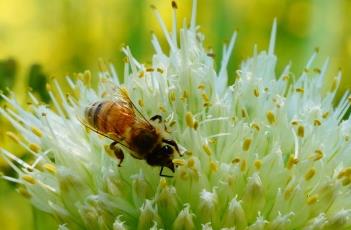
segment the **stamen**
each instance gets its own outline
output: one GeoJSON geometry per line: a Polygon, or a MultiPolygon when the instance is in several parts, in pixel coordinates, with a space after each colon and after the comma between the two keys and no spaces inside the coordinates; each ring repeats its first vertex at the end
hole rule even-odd
{"type": "Polygon", "coordinates": [[[205,152],[208,156],[211,156],[212,155],[212,151],[208,145],[206,144],[205,143],[202,147],[205,152]]]}
{"type": "Polygon", "coordinates": [[[216,162],[212,161],[210,163],[210,169],[213,173],[214,172],[218,171],[218,164],[216,162]]]}
{"type": "Polygon", "coordinates": [[[266,114],[266,117],[268,121],[270,124],[274,124],[276,122],[276,118],[273,112],[272,111],[268,111],[266,114]]]}
{"type": "Polygon", "coordinates": [[[28,149],[30,149],[35,153],[37,153],[41,151],[41,149],[40,145],[39,145],[35,143],[30,143],[28,147],[30,148],[28,149]]]}
{"type": "Polygon", "coordinates": [[[311,195],[313,196],[309,196],[307,199],[307,203],[308,205],[312,205],[316,203],[318,200],[318,195],[311,195]]]}
{"type": "Polygon", "coordinates": [[[56,174],[57,170],[54,164],[47,163],[42,166],[44,169],[52,174],[56,174]]]}
{"type": "Polygon", "coordinates": [[[41,138],[43,135],[42,131],[39,129],[35,127],[32,127],[31,130],[37,137],[41,138]]]}
{"type": "Polygon", "coordinates": [[[257,171],[258,170],[262,167],[262,161],[257,159],[257,160],[254,161],[254,165],[257,171]]]}
{"type": "Polygon", "coordinates": [[[37,183],[37,180],[33,177],[31,175],[25,174],[20,177],[25,181],[29,183],[34,185],[35,184],[37,183]]]}
{"type": "Polygon", "coordinates": [[[299,127],[298,125],[297,135],[302,138],[304,137],[304,132],[305,134],[304,130],[304,126],[300,125],[299,127]]]}
{"type": "Polygon", "coordinates": [[[31,197],[31,195],[25,187],[22,186],[16,189],[19,194],[28,199],[32,198],[31,197]]]}
{"type": "Polygon", "coordinates": [[[178,166],[182,166],[185,165],[185,160],[181,159],[174,159],[173,158],[172,163],[178,166]]]}
{"type": "Polygon", "coordinates": [[[249,139],[245,139],[243,142],[243,143],[242,147],[243,151],[248,151],[250,147],[252,140],[248,138],[249,139]]]}
{"type": "Polygon", "coordinates": [[[316,169],[315,168],[311,168],[311,170],[310,168],[304,176],[305,180],[308,181],[313,178],[316,173],[316,169]]]}

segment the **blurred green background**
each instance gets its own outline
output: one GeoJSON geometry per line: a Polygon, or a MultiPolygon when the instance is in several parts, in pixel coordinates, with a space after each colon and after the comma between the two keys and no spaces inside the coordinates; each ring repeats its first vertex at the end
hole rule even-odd
{"type": "MultiPolygon", "coordinates": [[[[150,40],[152,31],[162,38],[161,31],[149,5],[154,4],[159,10],[169,28],[171,24],[171,13],[170,0],[27,0],[0,0],[0,89],[6,93],[8,88],[14,91],[19,101],[26,103],[26,92],[30,87],[44,102],[51,103],[45,89],[46,82],[53,76],[63,83],[64,76],[89,69],[96,73],[98,69],[98,59],[102,58],[115,64],[119,73],[123,70],[121,47],[125,44],[129,45],[134,55],[143,62],[150,62],[153,51],[150,40]]],[[[327,56],[331,57],[330,76],[334,76],[340,67],[344,73],[339,94],[350,88],[351,60],[351,25],[349,21],[351,9],[351,1],[344,0],[198,0],[198,15],[197,20],[201,30],[206,36],[205,45],[213,48],[216,55],[215,60],[219,63],[223,43],[229,39],[235,29],[240,31],[229,69],[232,76],[242,60],[248,58],[252,53],[254,44],[258,45],[259,50],[267,49],[270,31],[274,17],[278,18],[278,34],[276,44],[276,53],[278,57],[278,71],[291,61],[293,71],[297,77],[303,70],[305,64],[316,47],[320,47],[320,54],[315,67],[319,67],[327,56]]],[[[56,229],[57,225],[51,217],[32,208],[27,200],[15,192],[16,186],[0,179],[0,217],[1,229],[56,229]]],[[[10,127],[5,121],[0,120],[0,145],[25,158],[27,153],[15,145],[5,133],[10,127]]],[[[191,0],[178,0],[178,26],[184,17],[190,18],[191,0]]],[[[1,159],[0,168],[7,174],[13,173],[1,159]]],[[[164,39],[160,40],[165,44],[164,39]]]]}

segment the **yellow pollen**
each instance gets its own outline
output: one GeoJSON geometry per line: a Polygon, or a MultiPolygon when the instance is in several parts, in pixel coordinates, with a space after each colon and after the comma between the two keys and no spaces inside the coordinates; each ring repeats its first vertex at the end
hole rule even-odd
{"type": "Polygon", "coordinates": [[[162,106],[159,107],[159,108],[161,112],[165,112],[164,113],[168,111],[162,106]]]}
{"type": "Polygon", "coordinates": [[[185,165],[185,161],[182,159],[174,159],[173,158],[172,163],[176,165],[181,166],[185,165]]]}
{"type": "Polygon", "coordinates": [[[206,102],[202,104],[204,105],[202,106],[206,107],[210,107],[212,104],[210,102],[206,102]]]}
{"type": "Polygon", "coordinates": [[[140,99],[139,98],[138,103],[140,107],[144,107],[144,100],[143,99],[140,99]]]}
{"type": "Polygon", "coordinates": [[[251,127],[257,130],[258,131],[260,131],[260,127],[257,123],[253,123],[252,122],[251,127]]]}
{"type": "Polygon", "coordinates": [[[216,172],[218,169],[218,164],[216,162],[212,161],[210,163],[210,168],[212,172],[216,172]]]}
{"type": "Polygon", "coordinates": [[[161,74],[165,73],[164,72],[164,70],[158,67],[158,68],[155,70],[161,74]]]}
{"type": "Polygon", "coordinates": [[[351,167],[347,167],[349,168],[345,168],[343,171],[345,176],[351,176],[351,167]]]}
{"type": "Polygon", "coordinates": [[[23,187],[19,187],[18,189],[17,187],[17,192],[24,197],[29,199],[30,197],[31,199],[31,195],[27,190],[27,189],[23,187]]]}
{"type": "Polygon", "coordinates": [[[180,99],[185,101],[188,97],[189,95],[190,94],[186,91],[183,91],[183,94],[180,99]]]}
{"type": "Polygon", "coordinates": [[[185,116],[185,120],[188,127],[190,128],[194,128],[194,123],[193,114],[190,112],[186,112],[185,116]]]}
{"type": "Polygon", "coordinates": [[[240,162],[240,159],[238,158],[236,158],[231,161],[233,162],[231,163],[236,164],[240,162]]]}
{"type": "Polygon", "coordinates": [[[252,140],[250,139],[245,139],[242,146],[243,151],[248,151],[250,147],[252,140]]]}
{"type": "Polygon", "coordinates": [[[314,68],[313,71],[316,73],[320,74],[321,72],[322,71],[318,68],[314,68]]]}
{"type": "Polygon", "coordinates": [[[302,138],[304,137],[304,126],[300,125],[299,127],[298,125],[297,135],[302,138]]]}
{"type": "Polygon", "coordinates": [[[16,142],[18,143],[19,142],[19,138],[15,133],[8,131],[7,130],[6,135],[16,142]]]}
{"type": "Polygon", "coordinates": [[[140,71],[139,75],[138,76],[139,78],[143,78],[145,74],[145,72],[144,71],[140,71]]]}
{"type": "Polygon", "coordinates": [[[208,95],[203,93],[202,96],[202,97],[205,102],[209,102],[209,98],[208,95]]]}
{"type": "Polygon", "coordinates": [[[172,120],[169,124],[169,127],[171,127],[175,125],[176,123],[177,122],[173,120],[173,122],[172,120]]]}
{"type": "Polygon", "coordinates": [[[198,122],[196,121],[194,121],[194,129],[197,130],[198,126],[198,122]]]}
{"type": "Polygon", "coordinates": [[[295,126],[299,124],[299,121],[297,120],[293,120],[292,119],[291,124],[295,126]]]}
{"type": "Polygon", "coordinates": [[[341,181],[343,182],[341,182],[343,186],[346,186],[350,184],[351,183],[351,179],[349,175],[348,177],[346,177],[341,181]]]}
{"type": "Polygon", "coordinates": [[[283,78],[284,81],[288,81],[289,80],[289,76],[288,75],[284,75],[283,78]]]}
{"type": "Polygon", "coordinates": [[[313,196],[309,196],[307,199],[307,203],[308,205],[312,205],[316,203],[318,200],[318,195],[311,195],[313,196]]]}
{"type": "Polygon", "coordinates": [[[36,128],[37,127],[32,127],[31,130],[36,136],[40,137],[44,136],[43,135],[40,129],[36,128]]]}
{"type": "Polygon", "coordinates": [[[256,170],[260,170],[260,169],[262,166],[262,161],[260,160],[256,160],[254,161],[254,165],[256,169],[256,170]]]}
{"type": "Polygon", "coordinates": [[[199,84],[197,88],[201,90],[204,90],[205,89],[205,85],[204,84],[200,84],[200,86],[199,84]]]}
{"type": "Polygon", "coordinates": [[[244,108],[242,109],[241,110],[241,114],[243,118],[249,117],[248,116],[247,112],[245,108],[244,108]]]}
{"type": "Polygon", "coordinates": [[[293,156],[295,155],[290,155],[287,163],[287,167],[289,170],[295,165],[298,163],[298,159],[293,156]]]}
{"type": "Polygon", "coordinates": [[[189,168],[193,168],[195,164],[195,162],[193,158],[190,158],[188,161],[187,165],[189,168]]]}
{"type": "Polygon", "coordinates": [[[313,123],[315,127],[316,126],[320,126],[321,125],[321,121],[317,119],[315,119],[313,123]]]}
{"type": "Polygon", "coordinates": [[[147,67],[149,68],[146,68],[146,72],[153,72],[154,70],[155,69],[151,67],[147,67]]]}
{"type": "Polygon", "coordinates": [[[254,96],[259,97],[260,93],[259,95],[259,91],[256,87],[254,90],[254,96]]]}
{"type": "Polygon", "coordinates": [[[29,146],[29,147],[32,151],[36,153],[40,152],[41,148],[38,144],[34,143],[30,143],[29,146]]]}
{"type": "Polygon", "coordinates": [[[345,176],[345,173],[343,169],[341,172],[339,172],[338,176],[337,174],[337,179],[340,179],[345,176]]]}
{"type": "Polygon", "coordinates": [[[163,177],[161,178],[159,183],[161,188],[166,188],[167,186],[167,182],[165,178],[163,177]]]}
{"type": "Polygon", "coordinates": [[[37,182],[35,178],[30,175],[26,174],[22,176],[22,179],[27,182],[31,184],[35,184],[37,182]]]}
{"type": "Polygon", "coordinates": [[[322,156],[324,155],[322,151],[318,149],[314,151],[316,152],[315,153],[313,159],[315,161],[319,160],[324,157],[322,156]]]}
{"type": "Polygon", "coordinates": [[[243,172],[246,170],[247,162],[245,159],[243,161],[242,159],[240,166],[240,170],[243,172]]]}
{"type": "Polygon", "coordinates": [[[322,118],[325,119],[329,117],[329,112],[325,112],[324,114],[323,112],[322,118]]]}
{"type": "Polygon", "coordinates": [[[272,111],[268,111],[266,114],[267,119],[270,124],[274,124],[276,121],[276,119],[274,113],[272,111]]]}
{"type": "Polygon", "coordinates": [[[316,173],[316,169],[315,168],[311,168],[311,169],[307,171],[307,172],[304,176],[305,180],[308,181],[313,178],[316,173]]]}
{"type": "Polygon", "coordinates": [[[212,155],[212,152],[210,148],[207,144],[204,144],[202,147],[205,152],[208,156],[212,155]]]}
{"type": "Polygon", "coordinates": [[[291,187],[289,188],[287,188],[284,193],[284,199],[287,200],[289,199],[293,191],[293,188],[291,187]]]}
{"type": "Polygon", "coordinates": [[[57,171],[55,165],[48,163],[47,163],[42,166],[46,171],[47,171],[53,174],[56,174],[57,171]]]}
{"type": "Polygon", "coordinates": [[[176,100],[176,96],[174,91],[170,91],[168,95],[170,102],[172,102],[176,100]]]}
{"type": "Polygon", "coordinates": [[[304,92],[304,88],[296,88],[296,92],[299,93],[303,94],[304,92]]]}

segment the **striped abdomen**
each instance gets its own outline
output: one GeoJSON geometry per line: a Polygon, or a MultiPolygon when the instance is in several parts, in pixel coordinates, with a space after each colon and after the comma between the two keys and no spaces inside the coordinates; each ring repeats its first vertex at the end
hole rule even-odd
{"type": "Polygon", "coordinates": [[[124,136],[126,131],[128,127],[132,126],[135,121],[135,115],[133,109],[123,102],[119,103],[114,101],[99,101],[86,108],[85,112],[85,116],[88,123],[90,125],[99,131],[106,134],[110,133],[114,133],[120,136],[124,136]]]}

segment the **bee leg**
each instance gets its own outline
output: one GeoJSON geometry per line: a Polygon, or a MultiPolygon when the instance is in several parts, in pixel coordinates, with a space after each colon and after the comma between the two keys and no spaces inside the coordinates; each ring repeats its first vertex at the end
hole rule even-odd
{"type": "Polygon", "coordinates": [[[159,123],[163,122],[161,121],[163,120],[161,115],[155,115],[149,119],[152,121],[154,121],[158,120],[159,123]]]}
{"type": "Polygon", "coordinates": [[[163,170],[164,167],[162,165],[160,171],[159,176],[164,177],[172,178],[173,176],[162,174],[163,170]]]}
{"type": "Polygon", "coordinates": [[[119,159],[119,163],[118,166],[121,167],[121,165],[124,159],[124,154],[122,150],[122,149],[117,146],[118,142],[114,141],[116,142],[112,142],[110,145],[110,148],[114,153],[117,159],[119,159]]]}
{"type": "Polygon", "coordinates": [[[181,157],[182,155],[180,153],[180,152],[179,148],[177,144],[174,140],[168,139],[163,139],[162,141],[165,143],[170,145],[174,147],[177,152],[178,152],[181,157]]]}

